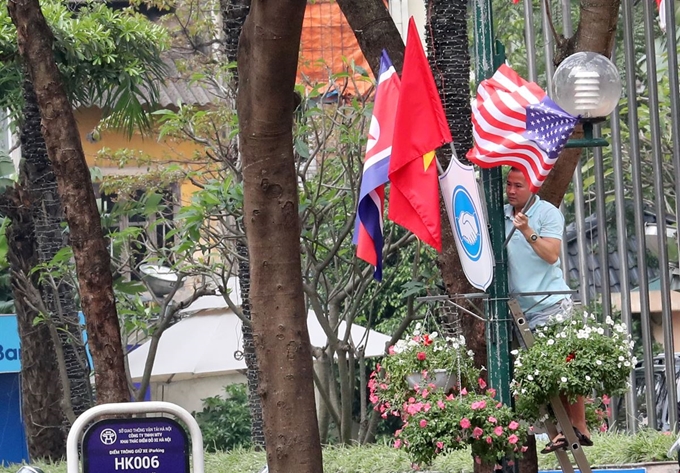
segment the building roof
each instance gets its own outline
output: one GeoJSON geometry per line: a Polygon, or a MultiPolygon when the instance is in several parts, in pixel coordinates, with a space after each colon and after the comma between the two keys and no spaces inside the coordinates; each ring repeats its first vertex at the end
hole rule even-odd
{"type": "MultiPolygon", "coordinates": [[[[616,237],[610,233],[608,249],[608,271],[610,283],[610,292],[621,292],[621,267],[626,265],[623,258],[627,258],[628,273],[631,288],[638,287],[640,279],[640,268],[637,261],[637,239],[634,234],[627,238],[627,254],[623,256],[619,254],[616,237]]],[[[591,299],[595,299],[602,290],[602,269],[600,265],[598,234],[599,227],[596,215],[593,214],[586,218],[583,232],[586,240],[586,246],[588,253],[586,258],[587,266],[588,289],[591,299]]],[[[566,236],[567,248],[566,263],[568,270],[568,284],[575,289],[580,289],[580,270],[576,226],[574,222],[566,227],[566,236]]],[[[656,216],[651,210],[645,210],[643,218],[645,223],[656,223],[656,216]]],[[[659,267],[647,267],[648,280],[659,277],[659,267]]],[[[669,216],[668,223],[676,224],[674,220],[669,216]]],[[[580,296],[576,294],[574,299],[579,300],[580,296]]]]}

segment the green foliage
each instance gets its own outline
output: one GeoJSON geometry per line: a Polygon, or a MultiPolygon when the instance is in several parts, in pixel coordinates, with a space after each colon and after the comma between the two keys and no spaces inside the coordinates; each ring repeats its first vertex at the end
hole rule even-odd
{"type": "Polygon", "coordinates": [[[526,420],[535,420],[539,417],[538,407],[549,403],[550,397],[564,394],[573,400],[578,396],[590,396],[594,392],[611,396],[621,395],[629,389],[628,377],[636,361],[632,355],[633,341],[622,324],[617,324],[608,316],[605,323],[599,323],[593,314],[576,314],[565,320],[558,316],[553,324],[538,328],[535,333],[535,341],[533,346],[527,350],[515,351],[514,376],[512,387],[517,398],[516,403],[517,412],[526,420]]]}
{"type": "MultiPolygon", "coordinates": [[[[158,81],[163,80],[166,68],[159,55],[169,47],[169,36],[164,28],[151,22],[131,8],[113,10],[102,2],[90,1],[73,8],[63,2],[52,0],[42,0],[41,7],[55,38],[54,51],[56,62],[64,78],[63,82],[73,103],[94,104],[102,108],[110,126],[122,129],[131,135],[134,129],[147,130],[151,124],[149,116],[144,110],[144,105],[158,101],[158,81]]],[[[21,87],[23,81],[21,63],[16,44],[16,31],[8,15],[7,9],[0,9],[0,107],[12,110],[15,117],[19,116],[23,103],[21,87]]]]}
{"type": "MultiPolygon", "coordinates": [[[[595,445],[588,450],[588,462],[594,467],[599,465],[603,466],[636,464],[657,461],[674,461],[665,454],[675,440],[675,436],[651,430],[643,430],[634,435],[614,432],[592,435],[595,445]]],[[[326,447],[323,452],[324,473],[407,473],[412,471],[411,464],[405,451],[381,444],[366,446],[342,446],[326,447]]],[[[229,452],[207,453],[205,459],[205,470],[214,473],[258,473],[266,463],[266,453],[262,451],[235,449],[229,452]]],[[[472,473],[474,464],[469,450],[459,450],[437,457],[430,470],[433,473],[439,472],[456,473],[472,473]]],[[[66,461],[55,463],[36,462],[31,464],[39,467],[48,473],[66,473],[66,461]]],[[[559,464],[555,455],[539,455],[539,470],[559,469],[559,464]]],[[[0,466],[0,473],[16,473],[18,465],[0,466]]]]}
{"type": "Polygon", "coordinates": [[[251,443],[251,424],[250,413],[248,405],[247,388],[246,384],[232,384],[225,387],[225,397],[216,396],[203,399],[203,411],[194,414],[202,432],[206,450],[210,452],[231,450],[237,448],[248,448],[251,443]]]}

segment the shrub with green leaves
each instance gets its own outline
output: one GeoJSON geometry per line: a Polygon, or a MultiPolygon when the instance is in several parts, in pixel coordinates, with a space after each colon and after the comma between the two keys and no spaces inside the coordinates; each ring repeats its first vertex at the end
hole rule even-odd
{"type": "Polygon", "coordinates": [[[231,384],[224,388],[226,397],[216,396],[203,399],[203,410],[194,415],[202,431],[205,449],[207,452],[225,451],[240,447],[251,447],[251,418],[248,403],[246,384],[231,384]]]}
{"type": "Polygon", "coordinates": [[[512,386],[516,399],[516,409],[523,419],[536,420],[539,416],[539,406],[546,405],[551,397],[562,394],[573,400],[579,396],[591,396],[593,392],[602,395],[616,396],[624,394],[629,388],[628,376],[636,361],[632,353],[634,343],[623,324],[615,323],[611,317],[607,317],[605,323],[599,323],[594,315],[583,312],[566,319],[556,318],[555,323],[536,329],[535,342],[528,350],[512,351],[516,356],[514,364],[514,378],[512,386]]]}

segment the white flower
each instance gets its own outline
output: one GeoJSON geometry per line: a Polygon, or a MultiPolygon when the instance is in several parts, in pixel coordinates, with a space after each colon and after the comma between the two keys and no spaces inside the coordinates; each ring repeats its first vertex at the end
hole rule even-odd
{"type": "Polygon", "coordinates": [[[422,328],[422,324],[419,322],[418,322],[415,327],[416,330],[418,330],[422,328]]]}
{"type": "Polygon", "coordinates": [[[539,332],[538,335],[539,338],[544,338],[545,336],[545,334],[541,332],[539,332]]]}
{"type": "Polygon", "coordinates": [[[462,334],[459,338],[459,343],[464,346],[466,344],[466,340],[464,336],[462,334]]]}
{"type": "Polygon", "coordinates": [[[430,339],[433,340],[438,337],[438,333],[435,331],[436,332],[432,332],[429,336],[430,339]]]}
{"type": "Polygon", "coordinates": [[[599,335],[603,335],[604,333],[604,329],[601,327],[600,326],[597,330],[597,332],[599,335]]]}
{"type": "Polygon", "coordinates": [[[607,316],[605,320],[606,323],[611,326],[614,325],[614,320],[609,316],[607,316]]]}
{"type": "Polygon", "coordinates": [[[596,364],[599,366],[600,365],[602,365],[602,361],[600,360],[596,360],[596,364]]]}
{"type": "Polygon", "coordinates": [[[625,361],[624,364],[624,366],[629,367],[631,366],[631,363],[629,361],[625,361]]]}
{"type": "Polygon", "coordinates": [[[561,377],[561,382],[563,383],[565,383],[569,380],[565,377],[561,377]]]}
{"type": "Polygon", "coordinates": [[[590,381],[591,379],[591,377],[587,375],[585,377],[586,381],[590,381]]]}
{"type": "Polygon", "coordinates": [[[534,373],[534,375],[538,376],[540,374],[538,369],[536,369],[534,373]]]}
{"type": "Polygon", "coordinates": [[[533,381],[534,379],[535,378],[531,375],[528,375],[527,378],[528,380],[533,381]]]}
{"type": "Polygon", "coordinates": [[[551,346],[552,345],[556,342],[552,339],[550,339],[547,341],[547,345],[551,346]]]}
{"type": "Polygon", "coordinates": [[[517,355],[519,352],[516,348],[514,351],[513,349],[510,353],[513,355],[517,355]]]}
{"type": "Polygon", "coordinates": [[[618,361],[623,361],[626,359],[622,356],[619,356],[618,359],[618,361]]]}
{"type": "Polygon", "coordinates": [[[418,346],[418,343],[413,340],[410,340],[406,343],[408,343],[408,346],[418,346]]]}
{"type": "Polygon", "coordinates": [[[517,367],[521,367],[522,365],[521,361],[519,359],[515,361],[514,365],[517,367]]]}
{"type": "Polygon", "coordinates": [[[526,393],[526,389],[523,388],[521,391],[522,394],[525,394],[526,393]]]}
{"type": "Polygon", "coordinates": [[[637,358],[634,355],[631,360],[631,363],[634,365],[636,365],[638,362],[637,358]]]}
{"type": "Polygon", "coordinates": [[[468,350],[467,353],[468,356],[473,357],[474,355],[474,351],[472,350],[468,350]]]}
{"type": "Polygon", "coordinates": [[[564,316],[560,313],[555,316],[555,320],[558,322],[563,322],[564,320],[564,316]]]}

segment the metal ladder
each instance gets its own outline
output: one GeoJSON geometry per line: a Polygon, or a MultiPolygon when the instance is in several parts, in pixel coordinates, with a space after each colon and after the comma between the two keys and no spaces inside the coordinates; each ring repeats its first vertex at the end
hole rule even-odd
{"type": "MultiPolygon", "coordinates": [[[[562,426],[562,432],[568,442],[568,448],[571,452],[581,473],[592,473],[591,467],[580,444],[563,404],[559,396],[555,396],[550,399],[550,403],[556,418],[556,424],[552,422],[546,421],[545,424],[546,429],[551,439],[558,435],[557,425],[562,426]]],[[[508,302],[509,307],[524,343],[527,348],[531,347],[535,341],[526,319],[516,299],[510,299],[508,302]]],[[[562,470],[565,473],[574,473],[574,469],[566,451],[560,448],[554,452],[556,454],[562,470]]],[[[544,405],[541,412],[546,411],[546,407],[544,405]]]]}

